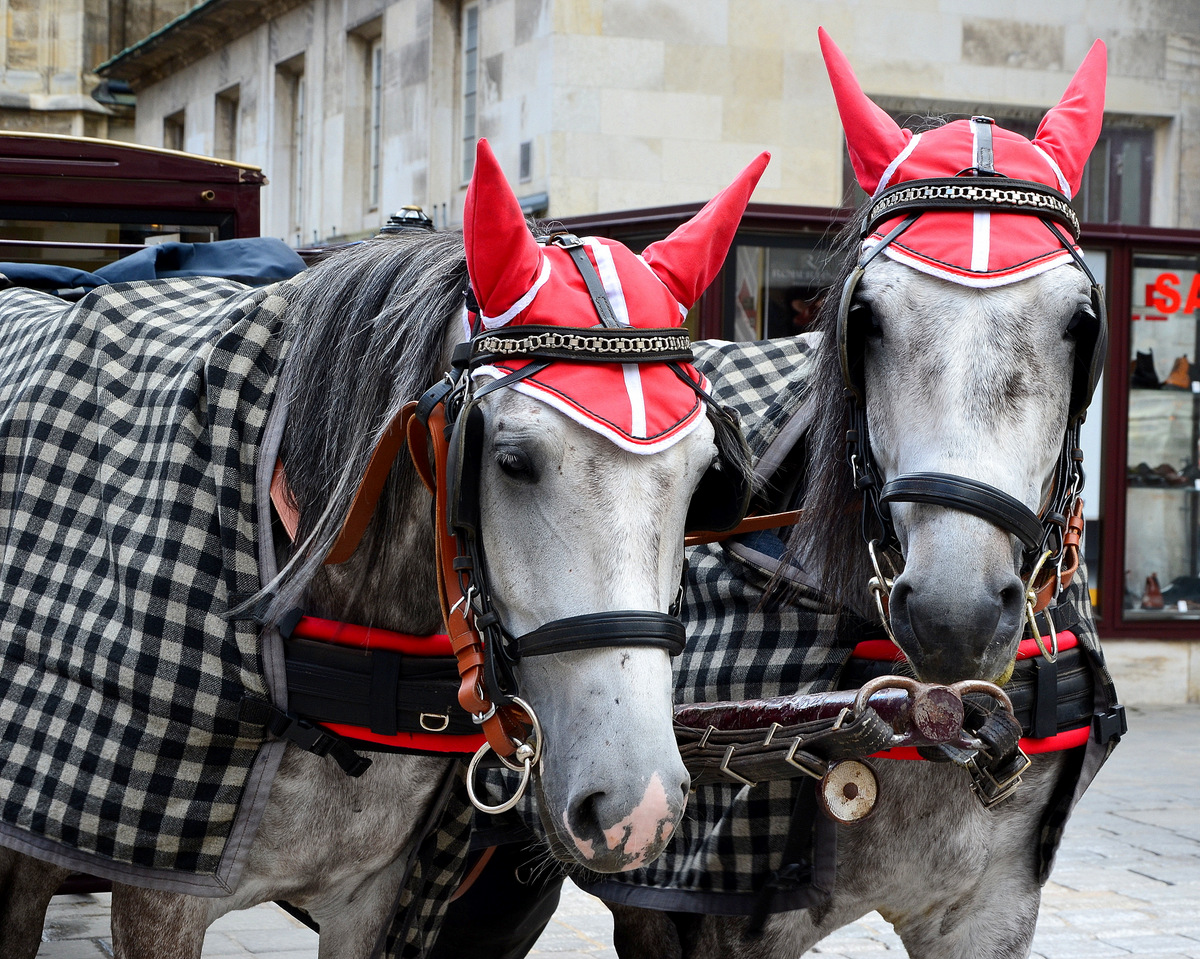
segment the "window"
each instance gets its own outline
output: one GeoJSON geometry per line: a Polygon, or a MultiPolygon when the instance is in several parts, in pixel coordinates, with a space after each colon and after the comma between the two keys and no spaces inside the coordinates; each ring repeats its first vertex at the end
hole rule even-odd
{"type": "Polygon", "coordinates": [[[734,266],[732,282],[726,281],[725,337],[735,340],[755,340],[795,335],[804,332],[815,317],[835,273],[828,261],[830,251],[815,240],[782,241],[777,238],[757,240],[739,236],[728,261],[734,266]]]}
{"type": "Polygon", "coordinates": [[[525,141],[520,143],[519,154],[519,178],[520,182],[526,182],[532,179],[532,141],[525,141]]]}
{"type": "Polygon", "coordinates": [[[1081,188],[1073,204],[1084,221],[1100,223],[1150,224],[1151,190],[1154,160],[1154,135],[1152,130],[1143,128],[1105,126],[1086,167],[1081,188]]]}
{"type": "Polygon", "coordinates": [[[1123,604],[1125,620],[1200,619],[1200,353],[1200,257],[1192,255],[1134,253],[1133,261],[1126,477],[1125,595],[1123,604]]]}
{"type": "Polygon", "coordinates": [[[292,235],[298,245],[303,239],[306,212],[304,182],[306,166],[305,145],[305,126],[306,96],[303,54],[276,66],[276,148],[275,152],[276,168],[287,173],[286,189],[281,185],[281,195],[288,195],[287,233],[292,235]]]}
{"type": "Polygon", "coordinates": [[[383,61],[383,48],[382,39],[375,39],[370,45],[368,59],[368,106],[367,205],[370,210],[378,209],[380,202],[382,135],[383,61]]]}
{"type": "MultiPolygon", "coordinates": [[[[1154,153],[1154,129],[1131,120],[1106,122],[1084,172],[1081,187],[1072,203],[1083,222],[1139,224],[1150,224],[1154,153]]],[[[943,122],[981,114],[993,116],[1001,127],[1032,139],[1040,121],[1029,116],[1013,116],[981,106],[978,110],[966,112],[915,114],[911,111],[887,111],[897,123],[916,132],[934,127],[943,122]]],[[[858,187],[846,149],[843,144],[843,206],[856,207],[866,199],[865,193],[858,187]]]]}
{"type": "Polygon", "coordinates": [[[473,169],[477,131],[478,44],[479,7],[476,3],[465,8],[463,15],[462,47],[463,53],[463,91],[462,178],[464,182],[470,179],[473,169]]]}
{"type": "Polygon", "coordinates": [[[184,151],[185,139],[185,111],[182,110],[163,118],[163,148],[180,151],[184,151]]]}
{"type": "Polygon", "coordinates": [[[232,160],[236,159],[237,149],[239,104],[240,100],[240,87],[236,85],[216,95],[215,101],[214,126],[214,155],[221,158],[232,160]]]}

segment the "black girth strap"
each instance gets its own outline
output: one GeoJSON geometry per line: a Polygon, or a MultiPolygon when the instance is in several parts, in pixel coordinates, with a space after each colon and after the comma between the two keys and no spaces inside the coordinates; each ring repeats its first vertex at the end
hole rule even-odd
{"type": "Polygon", "coordinates": [[[1045,532],[1038,516],[1020,501],[996,488],[969,478],[956,475],[930,472],[914,472],[895,477],[884,484],[879,499],[881,504],[896,502],[913,502],[947,507],[970,513],[986,520],[1017,537],[1029,552],[1037,551],[1044,540],[1045,532]]]}
{"type": "Polygon", "coordinates": [[[586,614],[552,621],[512,641],[515,656],[533,656],[591,648],[619,646],[648,646],[666,649],[673,657],[684,650],[685,632],[683,624],[677,617],[654,611],[636,610],[586,614]]]}

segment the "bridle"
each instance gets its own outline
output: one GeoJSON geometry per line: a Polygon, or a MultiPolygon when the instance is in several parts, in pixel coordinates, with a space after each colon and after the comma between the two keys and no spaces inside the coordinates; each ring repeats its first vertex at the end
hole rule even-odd
{"type": "Polygon", "coordinates": [[[1079,544],[1083,528],[1081,492],[1085,479],[1078,433],[1102,369],[1108,343],[1103,291],[1072,241],[1080,238],[1079,222],[1065,195],[1041,183],[1000,177],[994,170],[974,170],[975,176],[924,179],[905,182],[882,192],[869,207],[859,239],[870,236],[878,224],[903,216],[901,222],[863,254],[843,285],[837,323],[837,338],[849,417],[845,452],[855,488],[864,494],[863,533],[875,574],[868,583],[884,626],[894,643],[886,607],[894,575],[886,569],[885,551],[898,545],[889,505],[902,502],[929,504],[976,515],[1016,537],[1021,544],[1026,588],[1026,619],[1044,657],[1052,662],[1057,655],[1057,637],[1049,617],[1050,647],[1045,646],[1035,618],[1070,581],[1079,563],[1079,544]],[[863,357],[866,333],[863,318],[855,316],[853,295],[868,265],[925,213],[949,210],[986,210],[1038,216],[1090,280],[1091,314],[1071,331],[1077,342],[1067,425],[1048,500],[1038,514],[1008,494],[984,482],[953,474],[918,472],[902,474],[882,482],[872,457],[868,432],[863,357]],[[1059,228],[1068,229],[1070,241],[1059,228]]]}
{"type": "MultiPolygon", "coordinates": [[[[670,610],[620,610],[589,613],[551,621],[524,635],[514,636],[506,629],[494,604],[482,542],[479,511],[481,454],[485,421],[480,402],[488,395],[529,378],[553,362],[592,363],[667,363],[706,405],[710,420],[734,416],[719,405],[679,365],[693,360],[687,331],[679,328],[643,329],[620,325],[582,242],[571,234],[557,234],[544,241],[564,248],[581,273],[601,325],[587,328],[524,326],[487,331],[474,326],[472,338],[456,347],[448,375],[405,409],[404,435],[419,475],[433,494],[439,592],[443,614],[461,677],[458,699],[487,737],[468,767],[468,792],[478,808],[495,813],[513,807],[525,790],[541,752],[541,728],[533,709],[521,697],[514,667],[523,658],[593,648],[628,646],[663,648],[673,657],[683,651],[686,631],[679,617],[683,583],[670,610]],[[499,806],[487,806],[474,794],[474,771],[489,749],[508,767],[523,774],[515,794],[499,806]],[[529,361],[520,369],[484,383],[472,374],[482,366],[505,360],[529,361]]],[[[749,480],[717,461],[702,478],[688,513],[688,528],[727,529],[736,526],[745,513],[750,495],[749,480]]],[[[468,289],[468,313],[479,314],[468,289]]]]}

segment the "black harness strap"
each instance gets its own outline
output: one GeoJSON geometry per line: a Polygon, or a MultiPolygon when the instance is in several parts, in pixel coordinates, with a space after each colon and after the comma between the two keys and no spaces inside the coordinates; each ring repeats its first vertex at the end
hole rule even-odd
{"type": "Polygon", "coordinates": [[[911,502],[942,506],[973,514],[1018,537],[1029,552],[1038,551],[1045,537],[1042,522],[1035,513],[1018,500],[996,488],[969,478],[956,475],[930,472],[915,472],[903,474],[885,483],[879,495],[879,503],[885,505],[892,502],[911,502]]]}
{"type": "Polygon", "coordinates": [[[684,648],[686,635],[683,624],[677,617],[653,611],[615,611],[593,614],[587,614],[554,621],[512,640],[514,656],[532,656],[583,649],[617,645],[626,646],[647,646],[664,648],[673,656],[680,654],[684,648]]]}
{"type": "Polygon", "coordinates": [[[618,320],[609,301],[603,284],[595,268],[587,256],[582,241],[571,233],[560,233],[552,236],[548,241],[568,252],[580,273],[602,324],[608,328],[619,328],[623,326],[618,320]]]}

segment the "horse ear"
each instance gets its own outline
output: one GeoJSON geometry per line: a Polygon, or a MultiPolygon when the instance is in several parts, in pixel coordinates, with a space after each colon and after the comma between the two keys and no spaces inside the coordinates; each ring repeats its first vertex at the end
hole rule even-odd
{"type": "Polygon", "coordinates": [[[1102,41],[1096,40],[1078,69],[1059,103],[1048,112],[1039,126],[1032,142],[1055,161],[1070,187],[1072,197],[1079,191],[1084,168],[1102,129],[1106,79],[1106,47],[1102,41]]]}
{"type": "Polygon", "coordinates": [[[692,218],[680,226],[667,237],[646,247],[641,257],[681,305],[691,308],[721,269],[749,199],[770,158],[769,152],[763,152],[743,170],[733,182],[709,202],[692,218]]]}
{"type": "Polygon", "coordinates": [[[868,195],[874,194],[885,171],[912,138],[912,132],[902,128],[863,92],[847,59],[823,28],[818,28],[818,37],[846,138],[849,156],[859,184],[868,195]]]}
{"type": "Polygon", "coordinates": [[[466,259],[473,290],[484,315],[501,316],[533,289],[542,269],[543,253],[528,228],[522,211],[486,139],[479,139],[473,175],[465,197],[464,214],[464,236],[466,259]]]}

